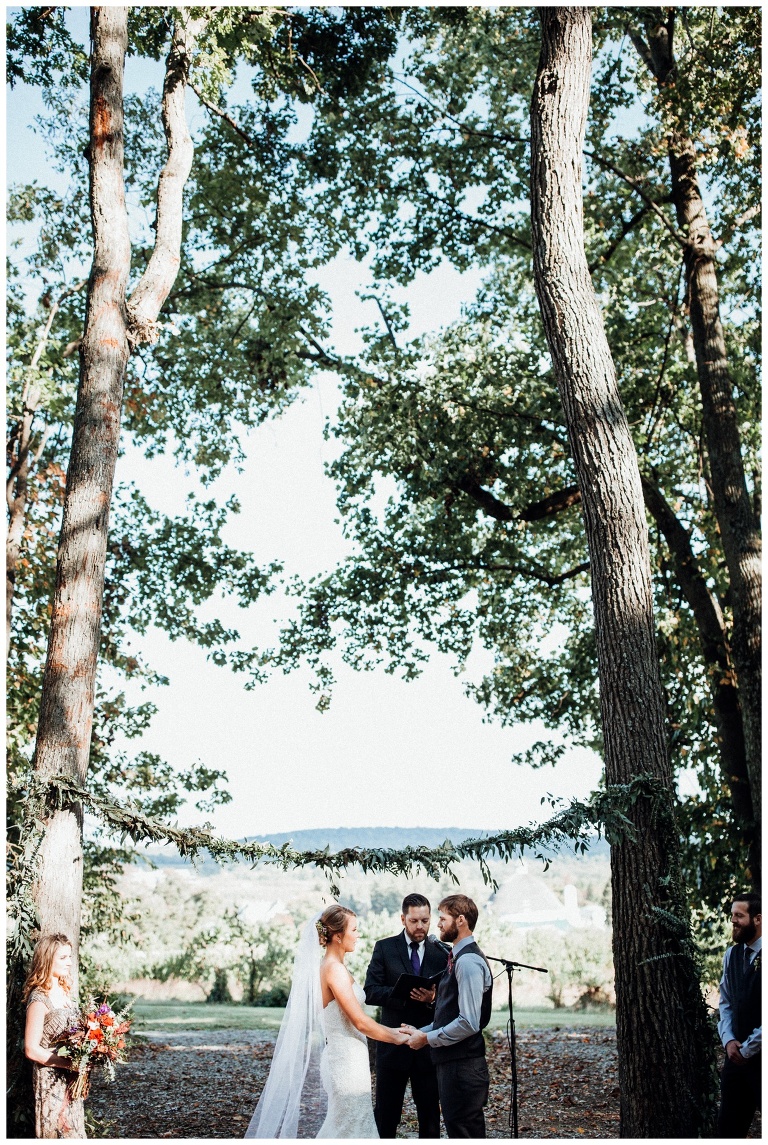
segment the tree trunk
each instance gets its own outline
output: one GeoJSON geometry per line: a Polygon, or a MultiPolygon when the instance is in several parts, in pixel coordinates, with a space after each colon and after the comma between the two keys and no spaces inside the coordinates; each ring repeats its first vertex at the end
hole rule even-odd
{"type": "MultiPolygon", "coordinates": [[[[47,659],[44,674],[34,767],[38,775],[65,774],[85,784],[89,756],[102,605],[109,508],[118,449],[123,380],[129,353],[126,295],[131,253],[123,178],[123,76],[127,39],[127,7],[95,7],[91,12],[90,142],[89,147],[91,215],[94,239],[94,257],[89,279],[84,332],[80,352],[80,375],[60,539],[47,659]]],[[[69,936],[78,955],[82,885],[81,810],[77,807],[56,812],[46,824],[35,891],[41,933],[62,932],[69,936]]]]}
{"type": "MultiPolygon", "coordinates": [[[[155,250],[129,304],[126,299],[131,254],[123,175],[123,75],[127,38],[127,7],[94,7],[91,13],[92,60],[89,158],[94,257],[89,281],[84,333],[80,349],[80,375],[57,564],[57,572],[34,764],[38,776],[65,774],[85,784],[89,758],[106,557],[109,509],[118,449],[124,373],[132,345],[157,339],[156,320],[175,278],[180,260],[183,188],[192,162],[192,144],[184,117],[185,86],[196,36],[208,17],[189,19],[187,10],[178,8],[166,67],[162,111],[169,155],[159,180],[155,250]]],[[[78,948],[82,885],[82,815],[79,806],[57,812],[47,820],[34,892],[42,934],[62,930],[78,948]]]]}
{"type": "Polygon", "coordinates": [[[738,692],[723,618],[718,601],[709,588],[698,566],[689,535],[654,482],[644,476],[643,487],[646,506],[656,522],[667,543],[674,566],[676,578],[693,614],[700,637],[704,662],[711,681],[713,711],[718,739],[722,778],[731,795],[735,821],[743,833],[744,843],[749,855],[750,872],[756,884],[760,883],[760,841],[755,826],[749,778],[747,770],[745,738],[738,692]]]}
{"type": "Polygon", "coordinates": [[[563,407],[580,488],[590,555],[607,783],[627,784],[636,776],[647,776],[658,793],[657,801],[639,798],[629,813],[637,837],[612,846],[613,920],[622,1137],[695,1137],[706,1130],[712,1107],[707,1100],[714,1060],[689,935],[684,899],[679,880],[679,841],[674,820],[674,795],[667,749],[664,700],[656,650],[648,537],[637,457],[618,393],[615,373],[584,251],[581,156],[589,97],[591,58],[591,19],[587,8],[542,8],[542,50],[531,107],[531,208],[536,288],[563,407]]]}
{"type": "MultiPolygon", "coordinates": [[[[730,581],[733,633],[731,644],[743,717],[747,767],[758,835],[761,827],[761,546],[759,525],[749,497],[743,463],[739,427],[719,307],[718,283],[715,257],[717,248],[709,224],[698,181],[696,149],[684,126],[680,121],[668,136],[671,190],[679,228],[685,237],[684,256],[688,304],[702,405],[702,417],[710,469],[713,507],[720,531],[730,581]]],[[[633,43],[670,103],[674,100],[676,64],[673,46],[674,10],[648,9],[644,17],[648,43],[636,32],[631,32],[633,43]]]]}

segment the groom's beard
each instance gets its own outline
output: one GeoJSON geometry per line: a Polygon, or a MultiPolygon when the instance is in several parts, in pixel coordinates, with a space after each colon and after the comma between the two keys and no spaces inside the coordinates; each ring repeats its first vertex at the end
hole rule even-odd
{"type": "Polygon", "coordinates": [[[458,931],[455,920],[450,923],[450,927],[445,927],[442,932],[442,941],[453,943],[457,941],[458,937],[458,931]]]}

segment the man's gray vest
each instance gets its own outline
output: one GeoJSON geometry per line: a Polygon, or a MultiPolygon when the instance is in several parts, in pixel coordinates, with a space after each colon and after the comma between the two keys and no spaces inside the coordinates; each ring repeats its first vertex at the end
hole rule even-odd
{"type": "MultiPolygon", "coordinates": [[[[465,1039],[450,1046],[431,1048],[432,1061],[436,1064],[465,1058],[485,1056],[485,1045],[482,1031],[490,1021],[492,1001],[492,985],[483,992],[480,1017],[480,1030],[465,1039]]],[[[433,1029],[437,1030],[447,1025],[459,1016],[459,992],[455,972],[453,971],[441,979],[438,990],[433,1023],[433,1029]]],[[[455,957],[454,964],[466,954],[474,953],[486,960],[479,946],[473,941],[461,949],[455,957]]]]}

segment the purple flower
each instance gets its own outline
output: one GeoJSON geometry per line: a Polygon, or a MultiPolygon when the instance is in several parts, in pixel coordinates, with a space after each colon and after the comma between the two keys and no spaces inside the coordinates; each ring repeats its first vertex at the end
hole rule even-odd
{"type": "Polygon", "coordinates": [[[99,1007],[97,1012],[102,1014],[110,1012],[110,1006],[106,1003],[102,1003],[99,1007]]]}

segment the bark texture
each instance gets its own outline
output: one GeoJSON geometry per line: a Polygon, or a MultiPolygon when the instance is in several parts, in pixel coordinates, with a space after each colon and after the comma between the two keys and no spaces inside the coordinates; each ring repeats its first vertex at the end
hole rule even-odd
{"type": "MultiPolygon", "coordinates": [[[[56,581],[35,756],[35,770],[42,776],[61,772],[85,783],[89,756],[103,593],[109,508],[118,449],[123,380],[129,353],[126,295],[131,253],[123,178],[123,77],[127,38],[127,7],[95,7],[91,13],[90,141],[89,146],[91,216],[94,240],[94,256],[89,279],[84,332],[80,350],[80,374],[57,563],[56,581]]],[[[82,887],[81,812],[75,808],[58,812],[49,820],[42,847],[35,892],[41,932],[62,931],[78,946],[82,887]]]]}
{"type": "MultiPolygon", "coordinates": [[[[699,185],[696,150],[680,115],[667,133],[672,198],[679,228],[683,236],[687,296],[698,379],[701,394],[703,425],[709,463],[714,510],[719,527],[730,581],[733,628],[731,647],[738,685],[744,728],[746,762],[758,835],[761,822],[761,543],[759,526],[747,488],[732,380],[729,373],[725,336],[720,316],[716,258],[718,245],[711,232],[699,185]]],[[[645,39],[637,29],[631,31],[633,43],[663,91],[670,92],[674,87],[677,69],[673,43],[675,24],[675,10],[642,9],[645,39]]]]}
{"type": "Polygon", "coordinates": [[[584,250],[582,203],[582,149],[589,96],[591,61],[591,22],[588,8],[542,8],[542,50],[531,108],[531,192],[534,269],[537,292],[563,407],[581,493],[590,555],[607,783],[624,785],[639,775],[648,776],[659,794],[656,804],[640,798],[630,811],[637,839],[612,846],[613,918],[622,1137],[697,1137],[706,1127],[709,1108],[705,1094],[713,1062],[678,877],[679,843],[673,817],[674,800],[665,726],[665,704],[657,659],[648,537],[637,457],[620,399],[613,365],[584,250]]]}
{"type": "MultiPolygon", "coordinates": [[[[119,439],[124,374],[132,345],[156,339],[156,320],[178,270],[182,229],[182,193],[192,160],[192,145],[184,118],[184,90],[194,39],[205,19],[190,21],[184,8],[177,11],[163,94],[163,117],[169,153],[158,188],[156,248],[129,304],[126,298],[131,252],[123,179],[123,77],[127,38],[127,7],[95,7],[91,11],[90,201],[95,253],[89,279],[84,332],[80,347],[80,376],[57,562],[56,581],[34,764],[38,776],[63,773],[85,784],[89,760],[103,596],[109,513],[119,439]]],[[[34,892],[42,932],[63,931],[78,945],[82,891],[81,810],[77,806],[54,813],[47,821],[34,892]]]]}

